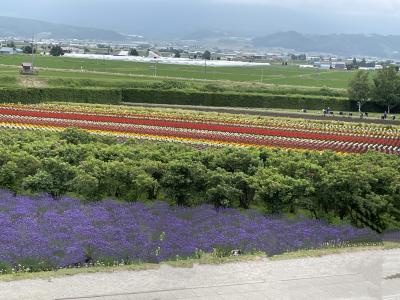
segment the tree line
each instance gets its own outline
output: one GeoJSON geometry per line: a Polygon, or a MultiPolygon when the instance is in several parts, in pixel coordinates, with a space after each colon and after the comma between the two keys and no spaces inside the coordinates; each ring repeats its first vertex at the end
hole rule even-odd
{"type": "Polygon", "coordinates": [[[332,222],[348,222],[361,227],[368,227],[380,232],[389,227],[398,227],[400,219],[400,161],[398,157],[377,153],[369,153],[361,155],[343,155],[330,152],[303,152],[272,149],[240,149],[234,148],[214,149],[201,149],[170,143],[143,142],[131,140],[123,141],[108,137],[94,136],[77,129],[68,129],[60,133],[24,132],[9,130],[0,132],[0,187],[18,193],[29,194],[48,193],[56,199],[64,195],[81,198],[85,201],[97,201],[108,197],[125,201],[148,201],[163,200],[175,205],[192,206],[208,203],[218,208],[229,207],[245,209],[254,208],[270,215],[290,215],[303,214],[307,216],[332,222]]]}
{"type": "Polygon", "coordinates": [[[390,66],[377,71],[377,72],[371,79],[370,72],[362,70],[357,71],[353,77],[349,82],[348,91],[350,100],[358,101],[359,110],[361,113],[363,105],[369,101],[372,101],[386,107],[386,112],[390,113],[392,109],[400,105],[400,77],[398,74],[398,69],[394,66],[390,66]]]}

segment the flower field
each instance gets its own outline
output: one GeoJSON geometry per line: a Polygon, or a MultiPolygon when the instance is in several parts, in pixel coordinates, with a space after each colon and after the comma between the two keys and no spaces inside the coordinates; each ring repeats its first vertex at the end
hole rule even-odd
{"type": "Polygon", "coordinates": [[[192,208],[172,207],[165,203],[159,202],[148,205],[137,203],[125,204],[113,201],[104,201],[84,205],[78,200],[64,198],[57,201],[47,196],[35,197],[16,196],[4,191],[0,191],[0,273],[15,271],[33,271],[55,269],[62,267],[77,266],[99,262],[110,264],[141,262],[155,262],[181,258],[196,257],[201,251],[210,253],[217,249],[229,252],[234,249],[238,249],[245,253],[260,251],[273,255],[293,250],[380,242],[380,236],[367,229],[358,229],[348,226],[331,226],[321,221],[302,219],[292,220],[267,218],[257,212],[250,210],[243,213],[235,209],[216,210],[211,206],[203,206],[192,208]]]}
{"type": "Polygon", "coordinates": [[[321,150],[329,150],[346,153],[361,153],[373,150],[390,154],[400,154],[400,129],[370,125],[340,124],[342,123],[243,117],[235,117],[228,115],[186,113],[168,110],[162,111],[151,110],[143,111],[122,107],[41,104],[43,105],[0,105],[0,126],[4,128],[15,128],[35,130],[61,130],[68,127],[78,127],[99,134],[145,139],[164,140],[195,144],[270,147],[278,147],[292,149],[321,150]]]}

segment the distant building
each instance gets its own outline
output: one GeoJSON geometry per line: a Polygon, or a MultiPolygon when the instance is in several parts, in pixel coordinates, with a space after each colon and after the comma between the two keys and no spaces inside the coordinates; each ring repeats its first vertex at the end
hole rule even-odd
{"type": "Polygon", "coordinates": [[[319,56],[307,56],[306,60],[309,61],[315,62],[316,61],[320,61],[321,59],[321,57],[319,56]]]}
{"type": "Polygon", "coordinates": [[[314,65],[299,65],[299,68],[303,69],[308,68],[315,68],[314,65]]]}
{"type": "Polygon", "coordinates": [[[36,75],[38,74],[37,70],[35,70],[32,64],[33,63],[22,63],[21,65],[21,69],[20,73],[23,75],[36,75]]]}
{"type": "Polygon", "coordinates": [[[13,55],[18,53],[16,49],[9,47],[3,47],[1,48],[0,49],[0,55],[13,55]]]}
{"type": "Polygon", "coordinates": [[[375,67],[359,67],[359,70],[372,71],[376,70],[375,69],[375,67]]]}
{"type": "Polygon", "coordinates": [[[150,50],[148,54],[149,59],[150,58],[157,59],[161,58],[161,56],[153,51],[150,50]]]}
{"type": "Polygon", "coordinates": [[[314,67],[317,68],[325,70],[328,70],[332,68],[332,66],[331,62],[325,62],[317,61],[319,62],[314,62],[314,67]]]}
{"type": "Polygon", "coordinates": [[[333,63],[332,64],[332,68],[333,68],[337,70],[345,70],[347,69],[346,64],[345,62],[335,62],[333,63]]]}
{"type": "Polygon", "coordinates": [[[188,52],[188,58],[191,59],[201,59],[203,54],[203,52],[197,51],[191,51],[193,52],[188,52]]]}
{"type": "Polygon", "coordinates": [[[117,54],[114,56],[129,56],[129,51],[125,50],[122,50],[117,54]]]}

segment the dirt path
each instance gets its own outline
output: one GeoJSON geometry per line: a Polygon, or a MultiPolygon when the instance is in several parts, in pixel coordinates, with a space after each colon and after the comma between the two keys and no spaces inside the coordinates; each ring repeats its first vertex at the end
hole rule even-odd
{"type": "Polygon", "coordinates": [[[39,88],[46,87],[47,85],[46,81],[42,79],[37,78],[32,76],[20,76],[19,79],[19,83],[22,87],[35,88],[39,88]]]}
{"type": "Polygon", "coordinates": [[[383,120],[371,118],[367,118],[361,119],[358,117],[338,116],[334,116],[326,117],[322,115],[309,114],[305,113],[266,111],[248,108],[213,107],[194,106],[180,105],[158,104],[140,103],[123,103],[124,105],[133,106],[147,107],[160,108],[165,108],[180,109],[207,112],[227,113],[232,114],[240,114],[256,116],[268,116],[272,117],[295,118],[305,119],[310,120],[331,121],[335,121],[353,123],[379,124],[384,125],[400,125],[400,120],[383,120]]]}
{"type": "Polygon", "coordinates": [[[192,300],[219,300],[228,299],[232,300],[285,299],[400,299],[400,279],[385,280],[386,277],[400,273],[400,250],[373,250],[367,251],[332,255],[316,258],[309,258],[279,261],[271,261],[267,260],[235,263],[215,266],[211,265],[203,265],[192,268],[175,268],[164,266],[157,270],[88,274],[84,274],[67,277],[42,280],[30,280],[0,283],[0,299],[8,300],[19,299],[38,299],[42,300],[51,299],[65,300],[70,299],[91,299],[114,300],[130,299],[155,300],[179,299],[192,300]]]}

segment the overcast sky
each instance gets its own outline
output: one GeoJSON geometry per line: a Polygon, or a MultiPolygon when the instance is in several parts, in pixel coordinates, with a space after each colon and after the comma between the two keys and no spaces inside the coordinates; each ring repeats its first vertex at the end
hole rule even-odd
{"type": "Polygon", "coordinates": [[[234,32],[259,35],[280,31],[294,30],[306,33],[366,33],[399,34],[400,14],[400,0],[245,0],[92,0],[70,0],[66,1],[46,0],[18,0],[1,3],[0,15],[29,18],[75,25],[106,28],[132,34],[148,34],[155,33],[181,36],[196,30],[209,29],[229,30],[234,32]]]}

